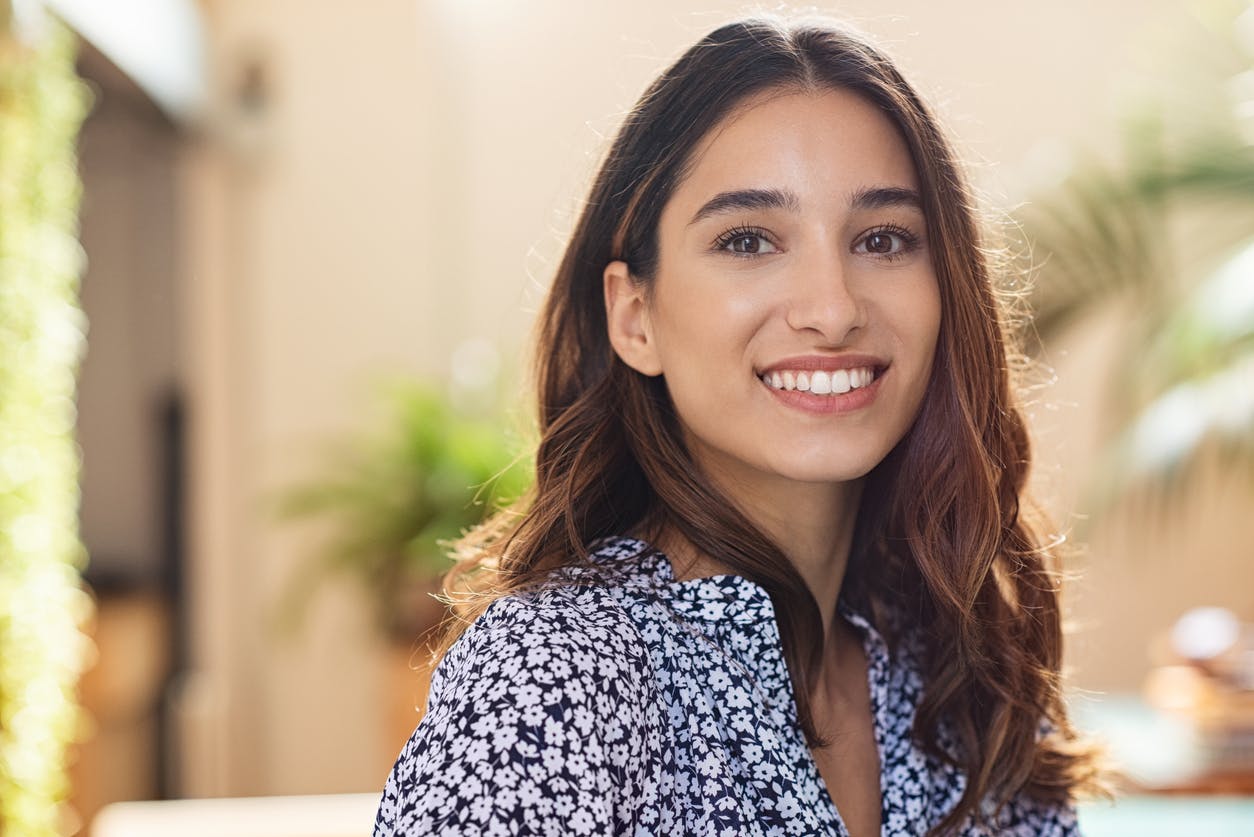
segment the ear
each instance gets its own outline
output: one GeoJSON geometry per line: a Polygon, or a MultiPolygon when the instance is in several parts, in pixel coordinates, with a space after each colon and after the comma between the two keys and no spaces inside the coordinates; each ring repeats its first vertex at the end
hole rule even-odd
{"type": "Polygon", "coordinates": [[[603,279],[608,335],[615,352],[628,366],[649,377],[661,374],[662,369],[651,327],[644,286],[634,281],[626,262],[618,260],[609,263],[603,273],[603,279]]]}

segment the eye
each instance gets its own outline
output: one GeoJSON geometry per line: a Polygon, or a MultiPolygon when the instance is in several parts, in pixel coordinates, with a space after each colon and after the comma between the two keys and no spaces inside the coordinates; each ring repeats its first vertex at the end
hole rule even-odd
{"type": "Polygon", "coordinates": [[[917,249],[920,242],[919,237],[905,228],[895,225],[888,225],[871,230],[865,234],[854,247],[855,252],[861,252],[891,260],[904,256],[917,249]]]}
{"type": "Polygon", "coordinates": [[[761,255],[778,252],[778,248],[770,241],[765,231],[755,228],[740,227],[726,231],[715,240],[714,245],[715,249],[727,251],[738,256],[748,256],[761,255]]]}
{"type": "Polygon", "coordinates": [[[897,237],[889,233],[874,233],[865,240],[865,245],[868,252],[880,254],[886,254],[894,252],[900,248],[896,240],[897,237]]]}

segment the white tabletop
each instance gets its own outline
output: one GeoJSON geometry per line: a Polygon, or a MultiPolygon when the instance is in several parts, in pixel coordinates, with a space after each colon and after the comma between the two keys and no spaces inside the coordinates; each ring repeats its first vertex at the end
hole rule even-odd
{"type": "Polygon", "coordinates": [[[227,798],[113,803],[103,808],[93,821],[91,834],[95,837],[284,837],[369,837],[380,797],[377,793],[355,794],[227,798]]]}

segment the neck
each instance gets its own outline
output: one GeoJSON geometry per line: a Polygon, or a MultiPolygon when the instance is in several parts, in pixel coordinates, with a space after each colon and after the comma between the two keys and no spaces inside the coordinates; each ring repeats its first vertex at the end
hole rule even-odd
{"type": "MultiPolygon", "coordinates": [[[[824,649],[838,657],[849,636],[837,616],[837,605],[847,568],[862,489],[862,481],[834,483],[802,483],[783,481],[771,486],[755,485],[751,498],[744,498],[729,484],[714,478],[720,489],[735,501],[741,512],[780,548],[799,573],[816,601],[822,617],[824,649]]],[[[678,581],[732,571],[716,557],[703,554],[676,532],[664,532],[657,545],[671,557],[678,581]]]]}
{"type": "Polygon", "coordinates": [[[833,649],[846,637],[846,632],[838,631],[837,604],[847,569],[855,524],[861,497],[862,481],[820,485],[796,484],[766,497],[758,497],[752,508],[745,510],[751,520],[781,548],[805,581],[819,608],[823,624],[824,648],[833,649]]]}

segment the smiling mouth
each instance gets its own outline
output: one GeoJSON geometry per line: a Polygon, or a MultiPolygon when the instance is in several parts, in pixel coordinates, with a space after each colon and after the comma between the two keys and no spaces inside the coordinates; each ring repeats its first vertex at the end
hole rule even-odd
{"type": "Polygon", "coordinates": [[[769,387],[776,390],[805,392],[820,396],[840,395],[869,386],[881,375],[883,371],[871,366],[835,370],[830,372],[823,370],[779,370],[759,375],[760,380],[769,387]]]}

